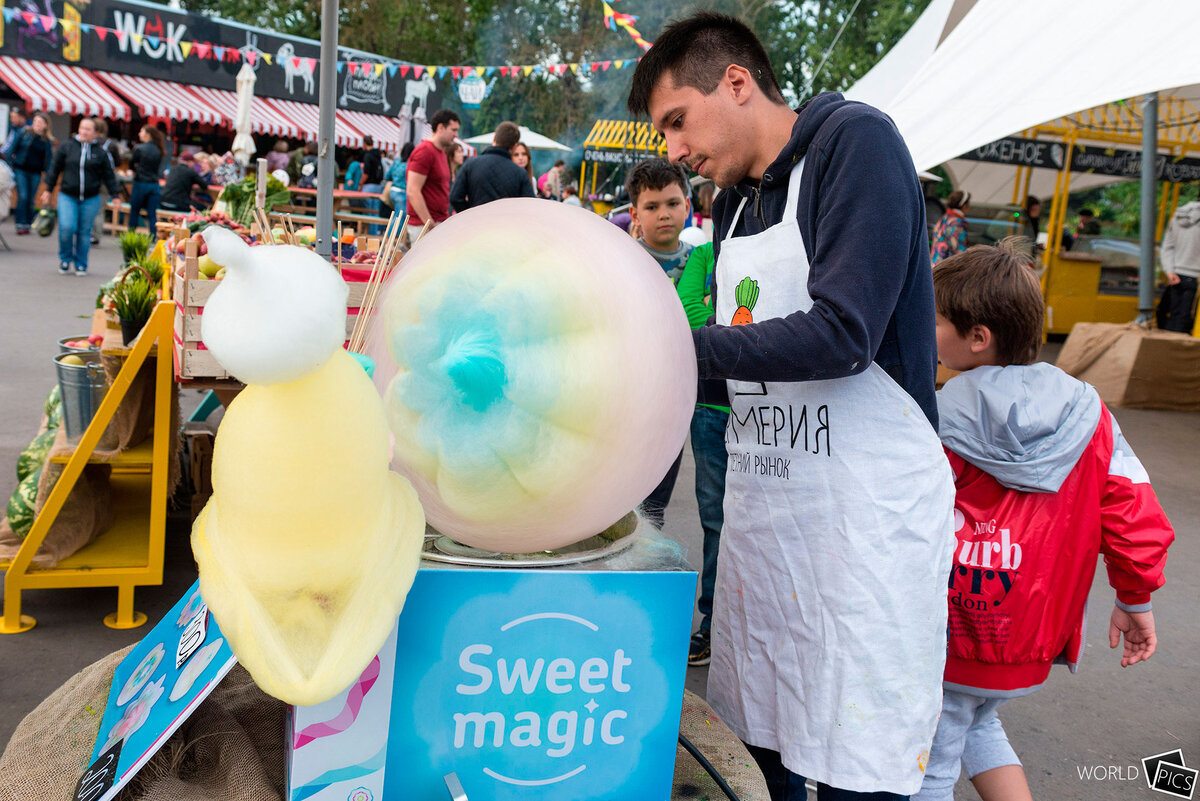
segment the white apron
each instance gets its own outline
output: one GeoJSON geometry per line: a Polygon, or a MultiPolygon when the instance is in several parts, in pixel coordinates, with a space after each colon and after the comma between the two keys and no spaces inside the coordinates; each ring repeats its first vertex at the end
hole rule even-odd
{"type": "MultiPolygon", "coordinates": [[[[732,413],[725,437],[729,458],[714,611],[708,701],[744,741],[781,752],[784,765],[797,774],[844,790],[912,794],[919,789],[939,713],[946,644],[946,586],[954,547],[952,475],[937,436],[918,404],[873,362],[863,374],[832,380],[762,384],[728,381],[732,413]]],[[[810,309],[809,265],[796,216],[803,160],[792,171],[783,221],[756,235],[724,239],[714,275],[718,285],[717,322],[725,326],[749,313],[756,322],[810,309]],[[744,282],[757,281],[757,294],[744,282]]]]}

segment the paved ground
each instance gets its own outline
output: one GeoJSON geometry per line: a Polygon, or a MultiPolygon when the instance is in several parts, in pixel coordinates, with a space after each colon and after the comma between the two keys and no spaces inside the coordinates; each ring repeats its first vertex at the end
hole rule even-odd
{"type": "MultiPolygon", "coordinates": [[[[1144,462],[1180,535],[1168,564],[1168,585],[1154,597],[1160,641],[1159,653],[1147,664],[1124,670],[1105,642],[1111,599],[1102,569],[1098,571],[1089,609],[1087,652],[1078,676],[1058,668],[1044,692],[1010,703],[1001,714],[1016,750],[1024,759],[1035,797],[1104,799],[1157,798],[1141,778],[1130,779],[1130,766],[1138,766],[1140,758],[1181,747],[1190,766],[1200,762],[1200,570],[1200,505],[1195,492],[1200,473],[1200,416],[1156,411],[1117,411],[1118,421],[1144,462]]],[[[88,278],[57,275],[54,238],[16,237],[6,222],[3,231],[13,250],[0,252],[0,498],[6,500],[15,485],[15,459],[37,428],[42,400],[56,380],[51,362],[57,338],[85,333],[98,286],[113,274],[119,260],[115,242],[108,240],[94,253],[88,278]]],[[[115,589],[36,591],[26,595],[26,612],[37,617],[40,624],[27,634],[0,637],[0,744],[6,743],[19,720],[78,669],[139,637],[139,631],[119,632],[104,628],[99,619],[115,608],[115,589]]],[[[195,578],[187,540],[187,520],[175,518],[169,527],[165,586],[137,591],[136,607],[157,620],[195,578]]],[[[667,518],[666,535],[684,544],[694,562],[699,562],[700,536],[692,487],[693,471],[688,453],[667,518]]],[[[703,694],[707,670],[689,669],[688,687],[703,694]]],[[[963,781],[960,798],[976,797],[963,781]]]]}

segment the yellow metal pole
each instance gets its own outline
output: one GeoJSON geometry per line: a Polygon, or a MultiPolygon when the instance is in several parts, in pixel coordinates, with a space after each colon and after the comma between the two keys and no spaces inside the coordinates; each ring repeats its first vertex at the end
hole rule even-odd
{"type": "Polygon", "coordinates": [[[1011,203],[1014,205],[1018,204],[1019,200],[1023,173],[1026,168],[1018,165],[1014,178],[1012,198],[1011,203]]]}

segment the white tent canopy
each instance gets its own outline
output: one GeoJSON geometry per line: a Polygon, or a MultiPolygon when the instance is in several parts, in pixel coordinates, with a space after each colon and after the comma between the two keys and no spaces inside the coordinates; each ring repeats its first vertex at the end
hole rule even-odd
{"type": "Polygon", "coordinates": [[[1126,0],[1096,0],[1082,5],[1076,0],[979,0],[893,100],[882,105],[902,131],[918,169],[927,169],[987,143],[1082,110],[1157,91],[1200,101],[1200,48],[1196,47],[1196,31],[1200,30],[1200,3],[1195,0],[1155,0],[1132,9],[1126,0]]]}
{"type": "MultiPolygon", "coordinates": [[[[573,148],[571,148],[551,139],[524,126],[519,126],[521,136],[520,141],[531,150],[546,150],[569,151],[573,148]]],[[[487,146],[492,144],[494,132],[490,132],[466,139],[465,141],[477,146],[487,146]]]]}
{"type": "Polygon", "coordinates": [[[931,56],[947,32],[947,21],[954,5],[971,6],[976,0],[931,0],[930,4],[914,24],[905,34],[872,69],[843,94],[847,99],[862,102],[882,109],[895,98],[913,76],[931,56]]]}

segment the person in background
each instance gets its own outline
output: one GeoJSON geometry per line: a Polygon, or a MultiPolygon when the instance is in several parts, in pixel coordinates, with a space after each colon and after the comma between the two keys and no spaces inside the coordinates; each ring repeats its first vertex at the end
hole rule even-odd
{"type": "Polygon", "coordinates": [[[578,194],[578,189],[573,185],[569,185],[564,190],[563,204],[576,206],[581,208],[582,204],[578,194]]]}
{"type": "MultiPolygon", "coordinates": [[[[108,124],[103,117],[92,117],[96,134],[94,145],[104,150],[108,155],[114,171],[120,163],[120,148],[116,141],[108,137],[108,124]]],[[[103,231],[104,214],[96,214],[91,235],[91,245],[98,245],[103,231]]],[[[105,200],[110,199],[106,197],[106,190],[102,187],[101,191],[102,203],[102,209],[105,200]]]]}
{"type": "Polygon", "coordinates": [[[537,186],[537,182],[533,172],[531,160],[531,154],[528,146],[524,143],[519,141],[512,149],[512,156],[515,164],[525,170],[527,174],[532,187],[536,195],[537,186]]]}
{"type": "Polygon", "coordinates": [[[406,192],[407,184],[406,179],[407,163],[414,149],[414,145],[407,141],[401,149],[399,157],[392,162],[384,176],[384,187],[392,209],[404,215],[406,207],[406,192]]]}
{"type": "Polygon", "coordinates": [[[281,169],[287,171],[289,159],[288,148],[288,144],[286,140],[281,139],[276,141],[271,151],[267,154],[266,158],[269,172],[274,172],[281,169]]]}
{"type": "Polygon", "coordinates": [[[94,121],[85,116],[79,122],[76,135],[64,142],[56,151],[46,176],[46,188],[39,199],[42,206],[47,205],[61,175],[62,183],[57,199],[59,246],[59,273],[69,275],[73,264],[76,275],[87,275],[91,226],[101,204],[100,188],[103,184],[114,197],[119,193],[119,185],[108,153],[94,145],[94,121]]]}
{"type": "Polygon", "coordinates": [[[519,140],[520,132],[518,126],[511,121],[503,121],[495,129],[492,145],[483,150],[481,154],[462,166],[452,184],[449,200],[452,209],[458,213],[503,198],[535,197],[525,172],[512,161],[511,150],[519,140]]]}
{"type": "Polygon", "coordinates": [[[1040,228],[1040,222],[1041,204],[1039,199],[1032,195],[1028,195],[1022,208],[1021,219],[1021,236],[1028,240],[1029,257],[1036,259],[1039,247],[1037,241],[1040,228]]]}
{"type": "Polygon", "coordinates": [[[137,228],[142,210],[146,212],[148,228],[152,238],[156,238],[157,234],[156,215],[162,193],[159,181],[165,150],[165,136],[156,126],[146,124],[138,131],[139,144],[133,149],[130,159],[130,166],[133,172],[128,227],[131,231],[137,228]]]}
{"type": "Polygon", "coordinates": [[[538,182],[539,191],[542,197],[558,201],[562,200],[563,181],[562,176],[565,169],[565,161],[559,159],[549,171],[542,175],[538,182]]]}
{"type": "MultiPolygon", "coordinates": [[[[695,465],[695,491],[700,522],[703,532],[702,563],[697,610],[702,618],[689,643],[688,664],[692,666],[708,665],[711,661],[710,635],[719,550],[720,534],[724,519],[723,504],[728,456],[725,445],[725,435],[730,409],[721,402],[724,388],[723,383],[703,379],[698,386],[697,400],[690,427],[690,439],[695,465]]],[[[713,314],[711,298],[715,263],[712,243],[708,242],[693,248],[676,288],[692,330],[704,326],[713,314]]]]}
{"type": "Polygon", "coordinates": [[[1168,284],[1163,292],[1156,310],[1156,323],[1161,330],[1190,333],[1194,326],[1194,309],[1200,275],[1200,200],[1179,206],[1172,218],[1163,239],[1160,253],[1163,268],[1168,284]]]}
{"type": "Polygon", "coordinates": [[[347,166],[343,176],[343,180],[342,189],[350,191],[359,191],[359,187],[362,185],[363,169],[361,158],[361,153],[355,153],[347,166]]]}
{"type": "Polygon", "coordinates": [[[451,183],[456,178],[459,170],[466,161],[465,152],[462,144],[456,141],[452,144],[451,148],[447,153],[447,159],[450,173],[451,183]]]}
{"type": "Polygon", "coordinates": [[[13,171],[18,200],[14,216],[17,235],[29,234],[34,214],[33,209],[38,187],[43,175],[48,172],[53,154],[53,145],[48,135],[49,121],[46,115],[40,112],[35,114],[29,126],[22,127],[16,131],[16,138],[7,159],[13,171]]]}
{"type": "Polygon", "coordinates": [[[1086,207],[1080,209],[1078,214],[1079,220],[1076,230],[1076,236],[1080,236],[1084,235],[1093,236],[1100,235],[1101,231],[1100,222],[1096,219],[1092,210],[1086,207]]]}
{"type": "Polygon", "coordinates": [[[1176,536],[1142,466],[1094,388],[1037,359],[1042,343],[1044,304],[1040,286],[1024,255],[1007,241],[995,246],[978,245],[943,261],[933,270],[938,356],[946,367],[960,372],[937,393],[941,437],[955,478],[956,557],[948,576],[949,643],[944,673],[942,708],[917,801],[952,801],[961,765],[983,799],[1030,799],[1026,776],[996,714],[999,705],[1043,688],[1055,663],[1066,664],[1074,674],[1083,654],[1088,598],[1100,553],[1115,595],[1107,632],[1110,649],[1124,641],[1122,668],[1150,659],[1157,645],[1151,593],[1163,586],[1167,550],[1176,536]]]}
{"type": "Polygon", "coordinates": [[[430,118],[431,136],[417,145],[409,158],[406,176],[407,223],[410,243],[415,244],[426,221],[430,222],[431,227],[448,218],[449,212],[450,167],[447,154],[454,145],[460,126],[458,115],[448,109],[439,109],[430,118]]]}
{"type": "Polygon", "coordinates": [[[318,145],[314,142],[309,142],[305,144],[299,164],[299,177],[297,181],[297,186],[310,189],[315,188],[318,176],[317,172],[318,164],[318,145]]]}
{"type": "MultiPolygon", "coordinates": [[[[372,136],[366,135],[363,140],[365,148],[362,161],[362,176],[361,191],[375,196],[361,201],[364,207],[375,216],[379,216],[381,203],[378,197],[383,187],[383,177],[382,154],[380,150],[375,144],[372,136]]],[[[383,232],[383,225],[368,225],[368,234],[377,235],[383,232]]]]}
{"type": "Polygon", "coordinates": [[[944,258],[966,250],[967,246],[967,233],[965,215],[969,206],[970,194],[957,190],[949,195],[946,202],[947,210],[935,225],[931,247],[931,264],[935,265],[944,258]]]}
{"type": "Polygon", "coordinates": [[[207,196],[207,185],[195,169],[195,156],[189,152],[183,152],[179,157],[177,162],[169,171],[162,190],[161,205],[164,209],[187,212],[194,208],[207,208],[207,203],[197,206],[197,196],[192,194],[192,188],[200,190],[207,196]]]}
{"type": "Polygon", "coordinates": [[[27,116],[25,112],[22,108],[15,106],[11,108],[9,118],[9,129],[7,137],[4,144],[0,149],[0,159],[6,161],[10,161],[10,155],[16,139],[20,132],[30,124],[27,116]]]}
{"type": "MultiPolygon", "coordinates": [[[[632,218],[631,234],[652,258],[657,262],[673,285],[678,283],[693,246],[679,240],[690,210],[686,169],[661,158],[651,158],[638,163],[630,173],[625,185],[631,201],[630,211],[632,218]]],[[[643,515],[660,530],[665,522],[665,514],[681,464],[682,449],[665,476],[642,503],[643,515]]]]}
{"type": "Polygon", "coordinates": [[[212,183],[213,159],[209,153],[201,151],[193,154],[194,158],[193,167],[202,180],[207,184],[212,183]]]}

